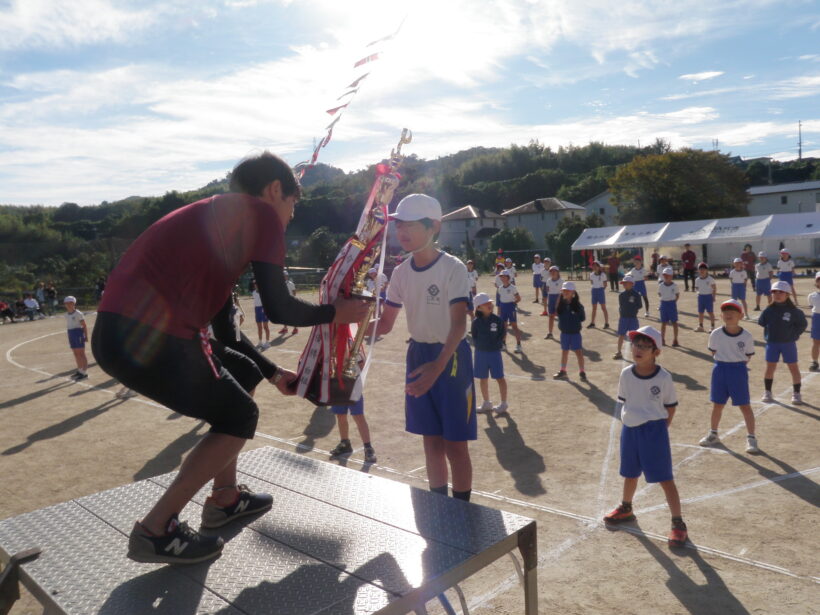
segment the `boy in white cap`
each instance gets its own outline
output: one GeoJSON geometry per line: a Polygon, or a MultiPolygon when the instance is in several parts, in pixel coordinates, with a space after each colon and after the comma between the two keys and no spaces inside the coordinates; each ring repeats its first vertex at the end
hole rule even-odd
{"type": "Polygon", "coordinates": [[[617,347],[617,351],[612,358],[618,360],[623,358],[622,353],[622,348],[625,337],[629,331],[638,329],[639,325],[637,316],[640,309],[642,300],[641,295],[634,290],[634,280],[631,275],[626,274],[620,282],[625,289],[619,294],[619,318],[617,332],[618,336],[617,347]]]}
{"type": "Polygon", "coordinates": [[[641,473],[649,483],[659,483],[663,490],[672,515],[672,528],[667,540],[670,547],[683,547],[687,539],[687,528],[682,518],[680,497],[673,478],[671,447],[668,430],[677,408],[678,402],[671,374],[655,362],[661,351],[662,334],[649,325],[629,332],[634,364],[623,369],[619,378],[618,399],[622,404],[621,414],[622,424],[620,451],[620,474],[624,479],[622,503],[603,518],[606,524],[617,524],[635,520],[632,503],[641,473]]]}
{"type": "Polygon", "coordinates": [[[779,251],[780,257],[777,263],[778,276],[778,280],[788,283],[791,288],[791,292],[794,304],[798,305],[796,290],[794,284],[793,279],[795,264],[788,249],[784,248],[779,251]]]}
{"type": "Polygon", "coordinates": [[[64,300],[66,311],[67,330],[69,345],[74,355],[77,367],[77,371],[69,377],[77,381],[88,378],[87,372],[88,362],[85,352],[85,344],[88,340],[88,332],[83,313],[76,309],[76,298],[73,296],[67,296],[64,300]]]}
{"type": "Polygon", "coordinates": [[[508,414],[507,393],[507,385],[504,375],[502,351],[506,334],[506,328],[502,320],[493,311],[492,301],[487,293],[478,293],[474,300],[476,316],[471,325],[471,335],[475,346],[474,357],[474,375],[479,381],[479,386],[483,402],[476,412],[487,413],[495,411],[497,416],[508,414]],[[494,407],[489,398],[488,376],[492,376],[498,384],[501,403],[494,407]]]}
{"type": "Polygon", "coordinates": [[[680,296],[680,293],[676,284],[673,280],[674,273],[672,267],[667,267],[662,270],[662,280],[658,287],[658,293],[660,300],[660,304],[659,309],[660,313],[662,345],[665,345],[665,334],[667,323],[671,323],[673,327],[674,337],[672,346],[675,347],[679,346],[678,339],[678,317],[677,302],[680,296]]]}
{"type": "Polygon", "coordinates": [[[548,276],[545,283],[544,302],[545,309],[549,316],[548,333],[544,339],[553,339],[553,333],[555,318],[557,314],[556,309],[557,303],[562,291],[563,281],[560,275],[560,269],[556,266],[550,266],[548,270],[548,276]]]}
{"type": "Polygon", "coordinates": [[[551,258],[547,257],[542,258],[543,270],[541,276],[541,280],[542,284],[541,289],[541,302],[544,307],[541,316],[548,316],[549,313],[546,305],[548,292],[547,283],[549,276],[549,270],[552,266],[551,258]]]}
{"type": "Polygon", "coordinates": [[[560,370],[554,375],[554,379],[568,379],[567,370],[569,350],[575,351],[579,366],[579,376],[582,381],[587,381],[584,366],[583,348],[581,332],[582,324],[585,319],[585,312],[577,294],[574,282],[569,281],[562,283],[562,290],[556,306],[560,333],[561,355],[561,363],[560,370]]]}
{"type": "Polygon", "coordinates": [[[808,326],[804,313],[792,303],[789,297],[791,289],[787,282],[780,280],[773,284],[771,289],[773,301],[760,315],[758,322],[764,328],[766,369],[764,376],[764,384],[765,390],[761,401],[768,403],[773,401],[772,392],[773,376],[781,357],[791,373],[793,386],[792,403],[801,405],[801,376],[798,364],[797,347],[796,342],[808,326]]]}
{"type": "Polygon", "coordinates": [[[390,218],[395,221],[398,241],[404,251],[413,254],[393,270],[384,312],[378,323],[377,335],[385,335],[392,330],[401,307],[406,307],[407,324],[411,338],[407,353],[405,408],[406,431],[423,436],[428,481],[431,491],[446,495],[448,488],[448,462],[452,477],[453,497],[469,501],[472,484],[472,468],[468,443],[477,437],[472,358],[470,348],[465,339],[467,322],[468,285],[465,265],[457,258],[437,249],[433,242],[441,227],[441,206],[435,198],[422,194],[411,194],[402,199],[390,218]]]}
{"type": "Polygon", "coordinates": [[[714,328],[715,324],[714,307],[714,303],[716,296],[716,282],[709,272],[707,263],[701,262],[698,266],[698,275],[693,281],[693,288],[697,293],[697,307],[699,322],[698,326],[695,331],[703,332],[704,313],[708,313],[710,320],[710,333],[714,328]]]}
{"type": "Polygon", "coordinates": [[[535,291],[535,296],[534,303],[540,303],[539,297],[541,288],[543,284],[542,276],[545,270],[544,264],[541,260],[540,254],[535,254],[533,257],[532,269],[533,275],[532,284],[535,291]]]}
{"type": "Polygon", "coordinates": [[[816,291],[808,295],[808,303],[812,310],[811,331],[812,346],[811,353],[812,361],[808,370],[815,372],[820,371],[820,366],[817,361],[820,356],[820,270],[815,275],[815,283],[816,291]]]}
{"type": "Polygon", "coordinates": [[[751,333],[741,327],[739,323],[743,316],[743,308],[739,301],[731,299],[721,303],[720,310],[725,325],[711,332],[709,339],[708,346],[715,360],[711,376],[710,399],[713,404],[710,431],[700,441],[700,446],[709,446],[719,442],[718,428],[725,404],[731,397],[732,405],[740,407],[747,429],[747,441],[746,452],[752,454],[759,453],[755,432],[755,418],[750,403],[749,380],[747,365],[754,353],[754,339],[751,333]]]}
{"type": "Polygon", "coordinates": [[[606,304],[606,286],[608,278],[607,274],[603,270],[603,264],[597,260],[592,263],[593,271],[588,275],[591,283],[591,296],[592,310],[591,321],[586,328],[595,328],[596,312],[599,304],[603,313],[604,321],[604,329],[609,329],[608,314],[606,304]]]}
{"type": "Polygon", "coordinates": [[[728,275],[731,282],[731,298],[741,302],[743,307],[745,318],[749,320],[748,307],[746,301],[746,286],[748,278],[748,273],[745,268],[745,264],[742,258],[737,257],[733,259],[733,266],[728,275]]]}
{"type": "Polygon", "coordinates": [[[511,258],[507,257],[504,262],[505,268],[510,274],[512,284],[515,284],[517,271],[511,258]]]}
{"type": "Polygon", "coordinates": [[[650,316],[649,311],[649,306],[648,295],[645,281],[646,275],[646,270],[643,263],[642,255],[638,254],[633,257],[634,265],[632,269],[628,272],[632,277],[634,281],[634,288],[637,293],[641,295],[644,303],[644,317],[648,318],[650,316]]]}
{"type": "MultiPolygon", "coordinates": [[[[470,259],[466,261],[467,277],[467,282],[470,289],[469,296],[468,310],[471,317],[473,316],[474,306],[473,299],[477,293],[477,282],[479,275],[478,271],[475,269],[475,265],[473,260],[470,259]]],[[[386,289],[381,292],[385,293],[386,289]]]]}
{"type": "Polygon", "coordinates": [[[521,298],[516,287],[512,282],[513,275],[510,271],[505,269],[500,275],[502,283],[502,286],[498,288],[499,306],[499,316],[505,326],[508,322],[513,331],[516,341],[515,353],[522,353],[520,341],[521,335],[517,323],[516,305],[520,302],[521,298]]]}
{"type": "Polygon", "coordinates": [[[760,251],[758,254],[758,261],[755,265],[755,281],[756,303],[755,311],[760,311],[760,297],[764,295],[767,297],[768,304],[772,303],[771,290],[771,282],[773,275],[773,268],[771,264],[768,260],[766,252],[760,251]]]}

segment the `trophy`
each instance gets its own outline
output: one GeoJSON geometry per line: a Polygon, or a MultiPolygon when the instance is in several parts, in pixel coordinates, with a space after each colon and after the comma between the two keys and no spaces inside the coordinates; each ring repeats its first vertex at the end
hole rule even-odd
{"type": "Polygon", "coordinates": [[[412,134],[406,127],[402,132],[396,148],[392,150],[388,160],[376,166],[376,177],[354,235],[344,245],[321,282],[321,303],[331,303],[340,296],[365,300],[371,303],[366,318],[356,325],[338,324],[331,323],[314,327],[299,361],[297,387],[297,394],[319,405],[348,405],[358,400],[361,395],[361,377],[366,358],[363,347],[368,324],[376,313],[378,294],[366,289],[367,272],[379,262],[385,240],[388,206],[399,183],[398,169],[403,159],[401,152],[402,146],[411,142],[412,134]]]}

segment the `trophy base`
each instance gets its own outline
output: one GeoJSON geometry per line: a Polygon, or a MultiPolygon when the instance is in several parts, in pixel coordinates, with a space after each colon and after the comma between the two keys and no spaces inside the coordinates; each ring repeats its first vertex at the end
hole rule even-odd
{"type": "Polygon", "coordinates": [[[362,300],[375,303],[377,296],[368,290],[364,290],[360,292],[355,291],[351,291],[350,296],[351,299],[355,299],[362,300]]]}
{"type": "Polygon", "coordinates": [[[321,380],[318,370],[313,376],[304,396],[304,398],[318,406],[323,405],[330,405],[349,406],[355,402],[351,398],[356,380],[343,376],[339,377],[335,376],[330,379],[329,386],[329,398],[325,401],[321,401],[321,380]]]}

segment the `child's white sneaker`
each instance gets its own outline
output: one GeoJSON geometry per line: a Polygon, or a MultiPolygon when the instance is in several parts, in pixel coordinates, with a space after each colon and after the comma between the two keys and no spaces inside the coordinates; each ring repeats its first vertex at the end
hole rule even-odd
{"type": "Polygon", "coordinates": [[[704,328],[702,325],[698,325],[694,330],[696,332],[704,332],[704,328]]]}
{"type": "Polygon", "coordinates": [[[745,451],[750,454],[756,454],[760,453],[755,435],[747,435],[747,443],[745,451]]]}
{"type": "Polygon", "coordinates": [[[710,430],[705,437],[702,438],[699,442],[700,446],[710,446],[719,442],[719,437],[716,431],[712,431],[710,430]]]}
{"type": "Polygon", "coordinates": [[[769,403],[773,402],[773,397],[771,391],[765,390],[761,398],[761,401],[765,403],[769,403]]]}
{"type": "Polygon", "coordinates": [[[485,400],[482,404],[477,410],[478,413],[488,413],[492,411],[493,409],[493,405],[491,401],[489,400],[485,400]]]}
{"type": "Polygon", "coordinates": [[[520,344],[517,344],[514,351],[516,353],[522,353],[522,349],[520,344]]]}
{"type": "Polygon", "coordinates": [[[506,401],[502,401],[499,405],[494,407],[493,410],[496,414],[496,416],[509,415],[508,409],[508,405],[506,401]]]}
{"type": "Polygon", "coordinates": [[[803,403],[802,397],[801,393],[797,392],[793,392],[792,395],[791,400],[792,404],[796,404],[799,405],[803,403]]]}

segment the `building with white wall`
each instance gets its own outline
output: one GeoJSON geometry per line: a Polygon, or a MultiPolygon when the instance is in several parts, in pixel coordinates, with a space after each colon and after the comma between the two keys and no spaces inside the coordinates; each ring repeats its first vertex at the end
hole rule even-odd
{"type": "Polygon", "coordinates": [[[468,237],[475,251],[480,253],[489,249],[489,240],[496,233],[505,227],[505,219],[500,215],[494,212],[477,208],[471,205],[467,205],[442,216],[441,229],[438,240],[440,246],[447,247],[456,252],[463,252],[462,246],[468,237]]]}
{"type": "Polygon", "coordinates": [[[548,233],[554,231],[559,221],[565,216],[585,217],[586,211],[584,207],[570,202],[551,197],[537,199],[503,212],[502,215],[506,221],[506,228],[525,228],[531,232],[535,241],[535,246],[544,245],[544,236],[548,233]]]}

